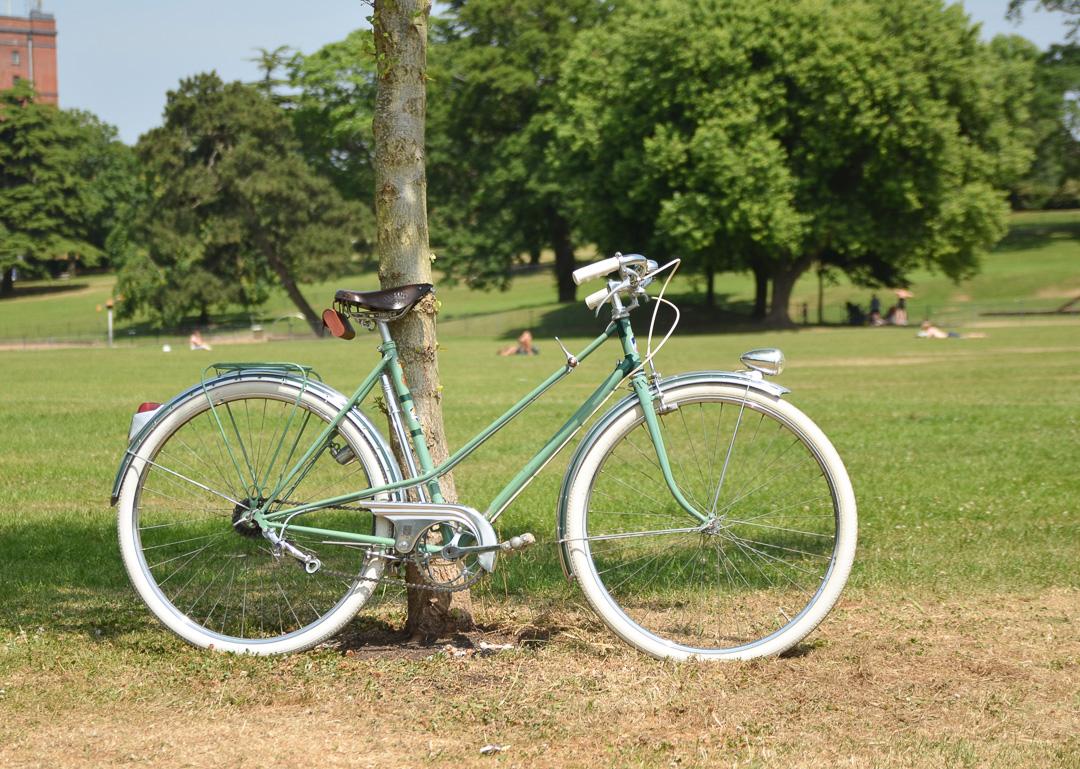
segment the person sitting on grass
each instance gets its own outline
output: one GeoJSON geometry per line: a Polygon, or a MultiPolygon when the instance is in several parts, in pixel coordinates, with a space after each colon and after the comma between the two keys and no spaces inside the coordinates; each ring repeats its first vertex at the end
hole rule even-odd
{"type": "Polygon", "coordinates": [[[498,354],[501,356],[522,355],[534,355],[539,354],[538,348],[533,345],[533,338],[529,330],[524,330],[515,344],[499,350],[498,354]]]}
{"type": "Polygon", "coordinates": [[[199,330],[196,329],[189,338],[189,345],[191,350],[203,350],[208,351],[212,349],[210,345],[204,341],[199,330]]]}

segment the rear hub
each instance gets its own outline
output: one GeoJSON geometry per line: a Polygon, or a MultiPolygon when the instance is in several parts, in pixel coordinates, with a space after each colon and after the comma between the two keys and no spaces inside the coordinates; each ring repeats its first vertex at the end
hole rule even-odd
{"type": "Polygon", "coordinates": [[[261,538],[262,530],[257,521],[250,517],[251,511],[259,509],[267,500],[262,498],[256,499],[249,498],[237,504],[234,509],[232,516],[232,524],[234,531],[243,536],[251,538],[261,538]]]}

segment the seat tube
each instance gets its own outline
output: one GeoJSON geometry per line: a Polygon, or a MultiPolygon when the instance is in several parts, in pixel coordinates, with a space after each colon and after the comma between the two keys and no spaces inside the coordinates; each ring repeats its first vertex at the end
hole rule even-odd
{"type": "MultiPolygon", "coordinates": [[[[411,443],[408,438],[403,420],[403,415],[389,375],[384,372],[381,377],[381,384],[389,418],[395,438],[401,447],[410,477],[414,478],[419,475],[411,443]]],[[[428,492],[423,483],[414,486],[421,502],[428,502],[428,492]]]]}
{"type": "MultiPolygon", "coordinates": [[[[376,321],[382,340],[380,349],[388,360],[388,369],[393,393],[387,393],[384,380],[384,392],[388,397],[387,407],[391,414],[396,410],[400,416],[397,422],[390,416],[401,445],[410,472],[414,477],[418,474],[403,434],[407,430],[413,450],[420,465],[420,473],[429,475],[435,468],[427,447],[423,430],[416,413],[412,395],[405,381],[398,357],[396,344],[391,337],[387,322],[376,321]],[[401,433],[397,433],[401,418],[404,420],[404,428],[401,433]],[[396,396],[393,405],[390,396],[396,396]]],[[[444,503],[437,477],[427,482],[427,494],[418,486],[418,492],[423,500],[428,494],[433,502],[444,503]]]]}

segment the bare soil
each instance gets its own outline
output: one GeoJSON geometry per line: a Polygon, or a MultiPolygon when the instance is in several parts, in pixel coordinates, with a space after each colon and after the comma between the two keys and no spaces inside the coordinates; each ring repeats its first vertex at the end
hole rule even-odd
{"type": "Polygon", "coordinates": [[[653,766],[676,767],[1080,767],[1080,634],[1077,627],[1080,591],[1056,588],[1035,594],[971,595],[965,597],[850,595],[806,642],[784,658],[736,664],[671,664],[654,661],[628,649],[579,608],[538,614],[511,607],[485,608],[494,630],[426,645],[403,641],[379,625],[343,636],[329,649],[271,662],[229,657],[225,672],[202,652],[138,650],[123,667],[94,672],[85,648],[5,674],[0,695],[0,767],[133,765],[259,767],[316,765],[322,767],[500,766],[541,767],[653,766]],[[480,642],[498,643],[517,640],[509,651],[480,651],[480,642]]]}

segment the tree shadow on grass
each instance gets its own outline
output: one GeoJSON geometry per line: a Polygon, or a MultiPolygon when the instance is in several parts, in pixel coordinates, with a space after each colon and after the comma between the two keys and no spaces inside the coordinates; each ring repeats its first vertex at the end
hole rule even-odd
{"type": "Polygon", "coordinates": [[[94,639],[118,636],[147,626],[148,614],[130,586],[122,565],[114,528],[110,525],[68,521],[60,521],[7,527],[0,539],[0,561],[5,564],[5,596],[0,608],[0,628],[14,632],[27,631],[41,627],[60,632],[82,634],[94,639]]]}
{"type": "MultiPolygon", "coordinates": [[[[35,632],[39,627],[49,632],[83,636],[92,641],[120,639],[155,627],[168,636],[132,588],[121,559],[113,523],[57,520],[5,527],[0,540],[0,563],[5,563],[5,596],[0,606],[0,629],[14,634],[35,632]]],[[[372,602],[328,646],[363,656],[378,656],[392,647],[400,649],[390,656],[422,657],[440,651],[439,644],[479,649],[479,641],[514,642],[501,627],[481,626],[476,633],[418,642],[402,635],[402,631],[380,617],[380,600],[372,602]]],[[[507,572],[490,577],[476,589],[498,600],[528,600],[528,593],[550,593],[556,585],[565,584],[555,548],[545,548],[545,552],[527,563],[506,558],[499,567],[507,572]]],[[[403,590],[397,588],[381,603],[400,602],[393,614],[400,614],[404,604],[403,590]]]]}
{"type": "Polygon", "coordinates": [[[1024,251],[1044,248],[1055,241],[1080,240],[1080,220],[1076,221],[1040,222],[1018,223],[1011,226],[1007,235],[999,243],[996,250],[1001,251],[1024,251]]]}
{"type": "Polygon", "coordinates": [[[56,295],[80,291],[88,287],[88,283],[66,282],[57,282],[55,283],[41,284],[26,286],[16,283],[13,292],[5,296],[0,294],[0,301],[5,301],[38,296],[56,295]]]}
{"type": "MultiPolygon", "coordinates": [[[[715,307],[705,307],[700,294],[683,294],[667,298],[679,307],[680,317],[677,333],[706,334],[741,333],[769,330],[768,326],[751,320],[752,302],[732,299],[730,294],[717,294],[715,307]]],[[[582,302],[574,302],[535,315],[530,330],[537,340],[557,336],[594,336],[602,332],[610,318],[610,309],[601,310],[599,317],[584,307],[582,302]]],[[[655,305],[650,303],[632,311],[631,318],[636,334],[642,338],[647,334],[655,305]]],[[[662,304],[657,311],[653,338],[659,340],[670,329],[675,317],[674,310],[662,304]]],[[[502,333],[500,339],[515,340],[523,329],[511,329],[502,333]]]]}

